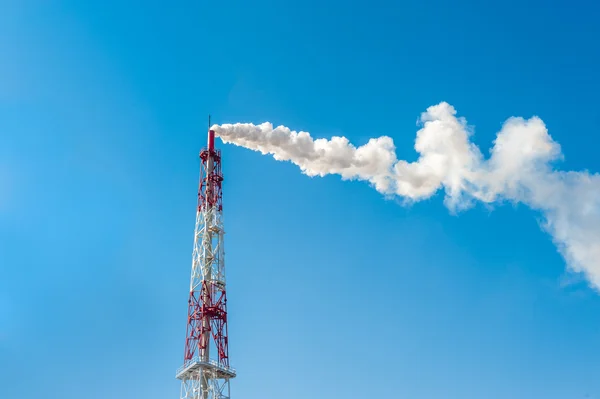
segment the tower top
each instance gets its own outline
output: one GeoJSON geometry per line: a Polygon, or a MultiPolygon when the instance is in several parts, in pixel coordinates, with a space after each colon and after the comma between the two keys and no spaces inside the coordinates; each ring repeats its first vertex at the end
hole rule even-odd
{"type": "Polygon", "coordinates": [[[214,144],[215,134],[214,130],[209,130],[208,135],[208,150],[212,152],[214,149],[214,144]]]}
{"type": "Polygon", "coordinates": [[[208,118],[208,149],[209,151],[213,151],[214,149],[214,141],[215,133],[212,129],[211,131],[211,116],[209,113],[208,118]]]}

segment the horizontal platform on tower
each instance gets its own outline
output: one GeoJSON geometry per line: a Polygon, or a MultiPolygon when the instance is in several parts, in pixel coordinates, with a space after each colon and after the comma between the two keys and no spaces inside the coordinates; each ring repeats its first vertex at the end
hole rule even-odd
{"type": "Polygon", "coordinates": [[[218,362],[214,360],[202,361],[198,358],[194,358],[188,363],[178,369],[176,373],[176,378],[182,380],[190,379],[193,374],[197,374],[201,369],[215,378],[226,379],[236,377],[236,370],[230,367],[223,366],[218,362]]]}

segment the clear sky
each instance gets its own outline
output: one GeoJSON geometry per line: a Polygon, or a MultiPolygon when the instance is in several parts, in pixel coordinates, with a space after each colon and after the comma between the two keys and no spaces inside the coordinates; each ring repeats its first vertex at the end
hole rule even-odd
{"type": "MultiPolygon", "coordinates": [[[[342,133],[359,146],[372,137],[389,134],[395,140],[399,158],[414,160],[415,121],[428,106],[447,100],[477,129],[473,141],[486,151],[506,117],[540,115],[565,154],[561,169],[599,171],[600,77],[600,7],[584,1],[389,1],[150,1],[0,0],[0,399],[178,398],[180,382],[173,375],[182,362],[198,174],[198,151],[204,144],[208,112],[216,123],[269,121],[324,137],[342,133]]],[[[568,272],[550,237],[539,229],[540,215],[523,206],[478,207],[452,216],[442,204],[443,193],[407,208],[385,199],[365,183],[306,177],[295,166],[217,141],[224,154],[224,185],[231,363],[239,372],[231,387],[233,398],[600,399],[600,296],[568,272]]]]}

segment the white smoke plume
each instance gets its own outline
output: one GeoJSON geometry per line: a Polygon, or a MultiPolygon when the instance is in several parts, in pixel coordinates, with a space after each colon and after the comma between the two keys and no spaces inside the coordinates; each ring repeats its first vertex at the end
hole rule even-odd
{"type": "Polygon", "coordinates": [[[356,179],[370,182],[376,190],[385,195],[396,195],[412,202],[432,197],[442,187],[445,191],[445,203],[453,211],[467,208],[476,200],[488,203],[507,201],[524,203],[533,209],[541,212],[544,218],[543,227],[551,236],[572,271],[583,273],[595,289],[600,290],[600,175],[586,172],[567,172],[555,170],[551,163],[562,158],[560,145],[551,138],[543,121],[537,117],[526,119],[514,117],[507,120],[498,134],[487,160],[470,140],[471,132],[464,118],[457,118],[455,109],[447,103],[443,102],[427,109],[421,116],[422,127],[417,133],[415,149],[420,156],[415,163],[397,159],[393,140],[386,136],[370,139],[367,144],[355,148],[345,137],[333,137],[329,139],[313,139],[308,132],[295,132],[284,126],[275,127],[269,122],[258,125],[243,123],[216,125],[212,127],[224,143],[230,143],[273,156],[276,160],[289,161],[299,166],[302,172],[310,176],[337,174],[344,179],[356,179]]]}

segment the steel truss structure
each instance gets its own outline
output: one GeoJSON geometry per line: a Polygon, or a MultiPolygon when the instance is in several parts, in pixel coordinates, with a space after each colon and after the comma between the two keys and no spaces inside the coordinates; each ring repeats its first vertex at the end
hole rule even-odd
{"type": "Polygon", "coordinates": [[[230,399],[230,379],[236,376],[235,370],[229,366],[224,250],[223,244],[222,191],[221,152],[214,148],[214,131],[209,130],[208,147],[200,152],[201,167],[192,262],[192,268],[188,309],[187,327],[183,365],[177,370],[176,377],[182,381],[180,399],[230,399]]]}

